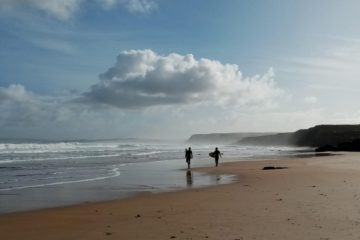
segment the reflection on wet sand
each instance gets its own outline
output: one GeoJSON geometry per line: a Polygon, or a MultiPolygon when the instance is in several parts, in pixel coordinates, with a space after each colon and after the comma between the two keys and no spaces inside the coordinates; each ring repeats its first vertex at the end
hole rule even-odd
{"type": "Polygon", "coordinates": [[[193,178],[191,170],[187,170],[186,173],[186,182],[188,187],[191,187],[193,184],[193,178]]]}
{"type": "Polygon", "coordinates": [[[212,173],[210,174],[198,172],[193,172],[190,170],[186,170],[186,186],[189,187],[197,187],[211,185],[223,184],[232,182],[234,180],[234,176],[232,175],[225,175],[217,173],[212,173]]]}

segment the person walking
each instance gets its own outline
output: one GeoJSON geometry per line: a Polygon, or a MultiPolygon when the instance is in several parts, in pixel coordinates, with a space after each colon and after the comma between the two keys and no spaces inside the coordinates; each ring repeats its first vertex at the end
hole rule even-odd
{"type": "Polygon", "coordinates": [[[213,153],[215,160],[215,166],[217,167],[219,162],[219,158],[220,158],[222,154],[218,149],[216,146],[214,153],[213,151],[213,153]]]}
{"type": "Polygon", "coordinates": [[[188,165],[188,169],[190,169],[191,159],[193,158],[193,154],[190,146],[187,150],[186,148],[185,155],[185,157],[187,165],[188,165]]]}

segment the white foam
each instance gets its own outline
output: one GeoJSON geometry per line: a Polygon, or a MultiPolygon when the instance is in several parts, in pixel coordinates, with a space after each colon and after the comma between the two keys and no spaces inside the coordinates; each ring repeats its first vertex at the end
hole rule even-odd
{"type": "Polygon", "coordinates": [[[58,143],[0,143],[0,152],[3,153],[53,153],[74,152],[88,151],[89,149],[92,151],[107,151],[112,149],[115,150],[121,149],[122,150],[130,149],[138,146],[131,144],[126,144],[122,145],[115,142],[87,142],[83,143],[79,142],[60,142],[58,143]]]}
{"type": "Polygon", "coordinates": [[[156,154],[163,153],[166,151],[150,151],[152,152],[137,153],[132,155],[137,156],[143,156],[156,154]]]}
{"type": "Polygon", "coordinates": [[[70,181],[65,181],[50,183],[41,184],[24,186],[14,187],[10,188],[0,189],[0,191],[5,191],[18,190],[32,188],[36,188],[48,186],[61,185],[75,183],[87,182],[103,180],[120,176],[120,173],[119,168],[115,168],[110,171],[114,173],[112,175],[100,177],[85,179],[76,180],[70,181]]]}
{"type": "Polygon", "coordinates": [[[0,160],[0,164],[10,163],[23,162],[42,161],[61,160],[81,159],[96,158],[116,157],[120,157],[126,155],[126,154],[107,154],[103,155],[97,155],[79,156],[73,156],[49,158],[45,158],[29,159],[15,159],[9,160],[11,159],[0,160]]]}

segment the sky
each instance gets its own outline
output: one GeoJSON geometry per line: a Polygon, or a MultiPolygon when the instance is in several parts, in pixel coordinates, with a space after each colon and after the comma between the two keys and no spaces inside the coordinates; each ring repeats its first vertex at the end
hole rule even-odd
{"type": "Polygon", "coordinates": [[[148,138],[185,139],[196,133],[233,132],[287,132],[322,124],[359,124],[360,120],[360,28],[359,1],[319,0],[315,1],[273,0],[252,1],[248,0],[80,0],[0,0],[0,138],[74,139],[121,138],[133,137],[148,138]]]}

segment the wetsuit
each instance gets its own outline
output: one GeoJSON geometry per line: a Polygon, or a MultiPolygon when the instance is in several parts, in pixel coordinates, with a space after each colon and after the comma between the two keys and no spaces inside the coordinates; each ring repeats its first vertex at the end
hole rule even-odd
{"type": "Polygon", "coordinates": [[[192,151],[191,150],[187,150],[185,154],[186,161],[188,165],[188,168],[190,168],[190,163],[192,156],[193,158],[192,151]]]}
{"type": "Polygon", "coordinates": [[[215,150],[214,153],[215,163],[217,167],[218,165],[218,163],[220,155],[221,154],[219,150],[215,150]]]}

